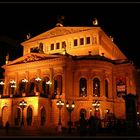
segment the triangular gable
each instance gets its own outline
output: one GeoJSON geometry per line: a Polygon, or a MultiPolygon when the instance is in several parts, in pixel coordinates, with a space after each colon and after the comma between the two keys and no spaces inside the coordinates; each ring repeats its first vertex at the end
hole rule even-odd
{"type": "Polygon", "coordinates": [[[23,42],[22,44],[21,42],[22,45],[26,43],[35,41],[45,39],[54,37],[59,36],[70,34],[78,32],[90,30],[94,28],[100,28],[98,27],[56,27],[43,33],[32,38],[28,40],[23,42]]]}
{"type": "Polygon", "coordinates": [[[3,66],[2,67],[11,65],[25,63],[37,61],[43,60],[57,58],[61,56],[57,55],[50,55],[46,54],[34,53],[31,53],[27,54],[15,60],[14,60],[3,66]]]}

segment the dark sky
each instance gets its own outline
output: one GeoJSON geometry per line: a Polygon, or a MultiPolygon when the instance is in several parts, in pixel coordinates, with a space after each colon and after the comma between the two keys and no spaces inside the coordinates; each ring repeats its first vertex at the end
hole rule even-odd
{"type": "MultiPolygon", "coordinates": [[[[27,33],[31,33],[32,38],[33,37],[54,27],[57,21],[58,17],[62,15],[65,16],[63,23],[64,26],[92,26],[92,20],[96,17],[99,22],[99,26],[105,31],[107,35],[114,37],[114,42],[122,51],[129,59],[133,60],[136,66],[140,68],[139,57],[140,57],[139,53],[140,43],[139,44],[140,38],[140,3],[105,3],[101,2],[97,3],[90,2],[84,3],[80,2],[76,3],[73,2],[69,3],[63,3],[57,2],[48,3],[46,2],[42,3],[37,2],[11,3],[0,3],[0,67],[5,63],[5,56],[9,51],[10,56],[10,60],[16,59],[22,55],[22,46],[19,44],[24,41],[27,33]]],[[[0,69],[0,79],[2,76],[2,69],[0,69]]]]}

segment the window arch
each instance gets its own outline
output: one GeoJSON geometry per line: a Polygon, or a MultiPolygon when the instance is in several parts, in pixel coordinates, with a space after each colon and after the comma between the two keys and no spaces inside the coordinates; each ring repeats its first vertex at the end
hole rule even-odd
{"type": "Polygon", "coordinates": [[[79,83],[80,87],[80,91],[79,89],[80,93],[80,95],[79,93],[80,97],[86,97],[87,95],[87,80],[85,78],[81,78],[80,81],[80,85],[79,83]]]}
{"type": "Polygon", "coordinates": [[[61,75],[57,75],[54,79],[54,95],[58,95],[56,94],[61,95],[62,95],[62,76],[61,75]]]}
{"type": "Polygon", "coordinates": [[[108,99],[108,82],[109,81],[105,80],[105,95],[108,99]]]}
{"type": "Polygon", "coordinates": [[[41,110],[40,114],[41,112],[40,117],[41,115],[40,124],[43,126],[45,124],[46,120],[46,112],[44,106],[43,108],[42,106],[41,110]]]}
{"type": "Polygon", "coordinates": [[[34,81],[30,82],[28,86],[29,86],[29,89],[28,96],[34,95],[35,91],[34,93],[35,83],[33,82],[34,81]]]}
{"type": "Polygon", "coordinates": [[[100,97],[100,80],[98,78],[94,78],[93,81],[93,96],[97,96],[100,97]]]}
{"type": "Polygon", "coordinates": [[[22,93],[26,92],[26,87],[27,83],[26,82],[22,82],[22,79],[19,83],[19,88],[18,92],[19,90],[19,95],[22,95],[22,93]]]}
{"type": "Polygon", "coordinates": [[[50,80],[47,76],[42,82],[42,94],[47,96],[47,98],[50,92],[50,84],[48,84],[46,83],[50,81],[50,80]]]}
{"type": "Polygon", "coordinates": [[[31,126],[32,120],[32,118],[33,112],[31,107],[28,107],[27,110],[27,125],[31,126]]]}
{"type": "Polygon", "coordinates": [[[20,125],[21,117],[21,109],[20,108],[16,108],[16,114],[15,121],[15,125],[20,125]]]}
{"type": "Polygon", "coordinates": [[[13,80],[12,79],[9,83],[9,91],[10,95],[14,95],[15,94],[16,82],[13,80]]]}

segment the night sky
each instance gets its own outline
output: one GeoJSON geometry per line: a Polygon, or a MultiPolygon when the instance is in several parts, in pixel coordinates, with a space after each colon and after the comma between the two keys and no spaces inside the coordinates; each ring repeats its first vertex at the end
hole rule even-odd
{"type": "MultiPolygon", "coordinates": [[[[92,20],[97,17],[99,25],[105,32],[109,36],[114,36],[114,42],[129,59],[132,60],[137,67],[140,68],[139,56],[140,40],[140,3],[92,3],[81,3],[71,3],[53,3],[55,2],[49,3],[46,2],[40,3],[33,2],[29,3],[0,3],[0,67],[5,63],[5,57],[8,52],[10,56],[10,60],[13,60],[21,56],[22,56],[22,47],[20,43],[26,40],[26,34],[30,33],[32,37],[33,37],[50,29],[55,27],[58,20],[61,15],[65,17],[63,21],[63,26],[92,26],[92,20]]],[[[1,67],[0,72],[0,78],[2,78],[3,71],[1,67]]]]}

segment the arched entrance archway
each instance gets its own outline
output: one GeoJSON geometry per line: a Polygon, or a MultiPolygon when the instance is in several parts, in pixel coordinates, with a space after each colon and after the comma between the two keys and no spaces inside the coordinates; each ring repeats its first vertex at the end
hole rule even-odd
{"type": "Polygon", "coordinates": [[[2,109],[2,126],[5,126],[7,121],[9,121],[9,111],[7,106],[4,106],[2,109]]]}

